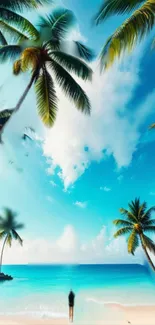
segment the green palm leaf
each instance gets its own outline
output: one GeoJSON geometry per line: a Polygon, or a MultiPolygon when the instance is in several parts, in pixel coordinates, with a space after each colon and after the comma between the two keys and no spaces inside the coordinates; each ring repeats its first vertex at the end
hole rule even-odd
{"type": "Polygon", "coordinates": [[[154,225],[150,226],[152,225],[148,226],[144,226],[143,229],[144,232],[151,232],[155,233],[155,226],[154,225]]]}
{"type": "Polygon", "coordinates": [[[76,47],[76,55],[82,59],[89,62],[93,60],[95,56],[94,51],[90,49],[84,45],[80,42],[79,41],[75,41],[76,47]]]}
{"type": "Polygon", "coordinates": [[[0,47],[0,63],[4,63],[5,62],[9,59],[11,60],[15,60],[20,55],[22,51],[20,46],[16,45],[7,45],[0,47]]]}
{"type": "Polygon", "coordinates": [[[0,30],[0,45],[7,45],[7,42],[4,36],[0,30]]]}
{"type": "Polygon", "coordinates": [[[138,5],[139,5],[145,1],[143,0],[104,0],[104,1],[95,17],[95,22],[97,25],[108,18],[109,17],[114,14],[122,14],[129,13],[134,9],[138,7],[138,5]]]}
{"type": "Polygon", "coordinates": [[[23,11],[21,10],[26,9],[37,8],[38,6],[39,5],[53,2],[50,0],[0,0],[0,6],[4,7],[9,8],[12,10],[23,11]]]}
{"type": "Polygon", "coordinates": [[[6,246],[7,245],[11,247],[12,243],[12,237],[10,232],[7,236],[6,242],[6,246]]]}
{"type": "Polygon", "coordinates": [[[12,230],[12,235],[14,239],[18,241],[21,246],[23,243],[23,241],[17,232],[13,229],[12,230]]]}
{"type": "Polygon", "coordinates": [[[154,211],[155,213],[155,206],[152,207],[146,211],[143,211],[143,214],[140,219],[144,224],[148,224],[146,223],[151,221],[150,217],[151,219],[151,215],[154,211]]]}
{"type": "Polygon", "coordinates": [[[142,40],[152,29],[154,25],[155,21],[155,0],[147,0],[142,6],[133,13],[131,17],[126,20],[115,32],[107,41],[104,47],[101,52],[100,58],[101,66],[107,68],[112,65],[116,58],[120,58],[121,54],[126,51],[130,52],[136,44],[137,42],[142,40]]]}
{"type": "Polygon", "coordinates": [[[147,247],[151,252],[155,254],[155,244],[150,238],[143,234],[142,235],[141,237],[142,243],[146,249],[147,247]]]}
{"type": "Polygon", "coordinates": [[[69,31],[70,28],[74,25],[76,20],[72,12],[72,11],[66,9],[60,8],[56,9],[52,11],[52,13],[45,18],[43,17],[40,18],[40,22],[39,24],[42,29],[46,28],[46,32],[49,28],[50,32],[51,40],[52,38],[57,40],[64,39],[64,38],[69,31]]]}
{"type": "Polygon", "coordinates": [[[42,72],[38,78],[35,87],[37,98],[37,105],[39,114],[42,120],[45,125],[51,127],[54,123],[56,118],[57,110],[57,99],[53,81],[52,78],[45,67],[44,67],[42,72]]]}
{"type": "Polygon", "coordinates": [[[1,20],[6,24],[11,27],[15,27],[17,32],[19,31],[20,32],[24,35],[28,36],[30,39],[34,40],[38,38],[39,37],[39,33],[37,30],[27,19],[20,15],[10,10],[4,8],[0,8],[0,20],[1,20]]]}
{"type": "MultiPolygon", "coordinates": [[[[0,22],[0,28],[4,38],[4,34],[7,37],[11,37],[11,41],[16,43],[19,42],[23,41],[28,39],[29,38],[24,35],[18,30],[14,27],[9,25],[8,23],[1,21],[0,22]]],[[[5,45],[7,44],[2,44],[5,45]]]]}
{"type": "Polygon", "coordinates": [[[89,100],[86,94],[80,86],[64,68],[55,61],[51,59],[50,64],[50,66],[53,71],[55,75],[56,81],[57,81],[59,86],[61,87],[66,96],[68,96],[75,104],[78,109],[87,114],[90,114],[91,108],[89,100]]]}
{"type": "Polygon", "coordinates": [[[113,221],[114,225],[119,226],[131,226],[132,227],[134,223],[132,222],[128,222],[130,221],[119,219],[117,219],[113,221]]]}
{"type": "Polygon", "coordinates": [[[6,236],[6,232],[5,231],[1,231],[0,234],[0,240],[1,240],[6,236]]]}
{"type": "Polygon", "coordinates": [[[144,223],[143,221],[144,226],[151,226],[155,225],[155,219],[147,219],[144,223]]]}
{"type": "Polygon", "coordinates": [[[128,253],[135,255],[134,254],[136,249],[139,245],[139,240],[137,232],[134,230],[133,230],[130,235],[128,239],[128,253]]]}
{"type": "Polygon", "coordinates": [[[120,228],[114,235],[115,239],[116,238],[123,235],[128,234],[130,231],[131,233],[132,227],[128,226],[126,227],[120,228]]]}
{"type": "Polygon", "coordinates": [[[121,208],[120,211],[121,214],[125,216],[129,219],[129,221],[133,222],[137,221],[136,222],[138,221],[135,215],[130,211],[123,208],[121,208]]]}
{"type": "Polygon", "coordinates": [[[84,80],[92,80],[92,72],[91,68],[87,65],[81,60],[71,55],[67,54],[63,52],[57,51],[55,51],[50,53],[50,57],[65,68],[68,71],[72,73],[75,73],[76,75],[84,80]]]}
{"type": "Polygon", "coordinates": [[[155,127],[155,123],[154,123],[150,125],[149,128],[150,129],[154,129],[155,127]]]}

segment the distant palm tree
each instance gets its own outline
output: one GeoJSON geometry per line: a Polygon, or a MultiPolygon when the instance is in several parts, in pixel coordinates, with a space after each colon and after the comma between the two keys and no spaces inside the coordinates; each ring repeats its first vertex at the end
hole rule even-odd
{"type": "MultiPolygon", "coordinates": [[[[108,39],[102,50],[100,57],[101,59],[101,66],[107,68],[112,65],[116,58],[120,58],[121,54],[122,54],[126,51],[130,52],[138,42],[143,40],[151,31],[155,25],[155,0],[105,0],[104,1],[95,18],[96,25],[104,22],[108,18],[113,15],[120,14],[132,14],[129,18],[125,20],[123,24],[119,27],[116,30],[108,39]]],[[[153,46],[155,46],[155,41],[153,41],[153,46]]]]}
{"type": "Polygon", "coordinates": [[[147,251],[148,250],[153,253],[155,254],[155,243],[149,237],[144,234],[148,232],[155,234],[155,219],[151,219],[151,215],[155,210],[155,206],[151,207],[152,208],[147,209],[147,205],[146,202],[140,203],[140,199],[135,199],[135,200],[128,204],[129,208],[129,210],[127,210],[123,208],[120,209],[120,214],[124,215],[125,219],[118,219],[113,221],[113,222],[116,226],[121,227],[114,235],[115,238],[129,234],[128,241],[128,253],[133,254],[134,256],[135,251],[139,245],[141,245],[150,264],[154,271],[155,271],[155,267],[147,251]]]}
{"type": "Polygon", "coordinates": [[[4,62],[9,59],[19,58],[14,63],[13,71],[15,75],[31,70],[31,77],[29,83],[14,109],[2,111],[0,113],[0,119],[5,116],[5,123],[1,127],[1,134],[7,121],[10,119],[11,115],[19,109],[33,84],[35,85],[35,89],[37,100],[38,113],[45,125],[49,127],[53,126],[58,108],[58,100],[55,88],[55,81],[63,91],[75,104],[78,109],[85,113],[90,114],[90,103],[86,94],[79,84],[74,79],[71,74],[74,74],[78,77],[86,81],[92,79],[92,70],[83,60],[91,61],[93,57],[93,52],[80,42],[74,42],[74,55],[68,54],[71,44],[66,39],[67,34],[76,21],[74,15],[70,10],[62,9],[56,9],[47,17],[42,17],[39,24],[40,30],[36,30],[36,37],[35,42],[24,40],[16,45],[6,45],[0,48],[0,62],[4,62]]]}
{"type": "Polygon", "coordinates": [[[6,208],[5,210],[4,208],[4,217],[0,217],[0,240],[4,239],[0,259],[0,273],[1,273],[3,254],[5,246],[5,245],[9,245],[11,248],[12,240],[14,239],[19,241],[20,245],[22,245],[22,240],[17,231],[18,230],[23,228],[23,224],[17,223],[15,219],[16,218],[16,214],[10,209],[6,208]]]}
{"type": "Polygon", "coordinates": [[[32,24],[26,19],[21,15],[19,13],[23,11],[25,9],[30,9],[37,8],[39,5],[54,2],[51,0],[0,0],[0,44],[3,45],[7,45],[7,43],[6,39],[4,35],[6,33],[10,35],[15,39],[17,40],[21,39],[23,33],[25,34],[25,38],[27,34],[28,35],[33,39],[35,35],[35,32],[32,24]]]}

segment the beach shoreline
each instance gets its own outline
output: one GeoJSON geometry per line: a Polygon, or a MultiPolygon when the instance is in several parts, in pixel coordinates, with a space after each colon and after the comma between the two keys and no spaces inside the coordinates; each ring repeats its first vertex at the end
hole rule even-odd
{"type": "MultiPolygon", "coordinates": [[[[128,324],[135,325],[154,325],[155,315],[155,305],[141,306],[126,306],[119,304],[115,303],[106,303],[105,306],[108,312],[104,315],[100,315],[100,319],[92,322],[90,320],[82,319],[77,321],[75,316],[74,325],[78,324],[85,325],[83,324],[106,325],[124,325],[128,324]]],[[[45,318],[47,317],[39,318],[32,318],[25,316],[17,316],[0,316],[0,325],[57,325],[64,325],[69,324],[69,320],[66,318],[45,318]]]]}

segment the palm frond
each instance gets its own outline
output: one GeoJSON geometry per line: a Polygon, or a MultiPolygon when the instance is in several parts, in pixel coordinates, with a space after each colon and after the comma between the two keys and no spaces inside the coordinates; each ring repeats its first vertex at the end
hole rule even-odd
{"type": "MultiPolygon", "coordinates": [[[[0,21],[0,29],[4,37],[5,36],[7,38],[9,37],[13,43],[19,43],[23,41],[28,39],[28,37],[24,35],[23,34],[23,33],[18,30],[13,26],[11,26],[8,22],[0,21]]],[[[9,43],[7,42],[8,43],[4,44],[2,45],[6,45],[9,43]]]]}
{"type": "Polygon", "coordinates": [[[149,251],[155,254],[155,244],[150,238],[143,234],[141,236],[142,245],[144,245],[144,247],[149,249],[149,251]]]}
{"type": "Polygon", "coordinates": [[[37,6],[37,0],[0,0],[0,6],[6,8],[10,8],[12,10],[22,11],[23,9],[27,9],[36,8],[37,6]]]}
{"type": "Polygon", "coordinates": [[[81,60],[71,55],[67,54],[63,52],[58,51],[54,51],[50,53],[50,57],[55,61],[61,65],[68,71],[75,74],[84,80],[92,80],[92,69],[81,60]]]}
{"type": "Polygon", "coordinates": [[[76,55],[82,59],[86,61],[91,62],[95,57],[94,51],[81,43],[82,42],[76,41],[74,42],[76,46],[76,55]]]}
{"type": "Polygon", "coordinates": [[[20,55],[22,51],[20,46],[16,45],[4,45],[6,46],[1,46],[0,49],[0,63],[3,63],[7,61],[8,60],[15,60],[20,55]]]}
{"type": "Polygon", "coordinates": [[[5,231],[1,231],[0,234],[0,240],[1,240],[6,236],[6,232],[5,231]]]}
{"type": "Polygon", "coordinates": [[[43,48],[45,48],[48,52],[53,51],[59,51],[61,46],[61,42],[59,40],[55,40],[53,39],[48,41],[44,44],[43,48]]]}
{"type": "Polygon", "coordinates": [[[17,232],[13,229],[12,230],[12,235],[14,239],[18,241],[21,246],[23,243],[23,241],[17,232]]]}
{"type": "Polygon", "coordinates": [[[48,4],[49,2],[50,4],[54,1],[50,0],[0,0],[0,6],[4,7],[5,8],[10,8],[12,10],[23,11],[25,9],[31,9],[36,8],[40,5],[48,4]]]}
{"type": "Polygon", "coordinates": [[[121,214],[125,216],[126,216],[129,221],[133,222],[137,221],[136,222],[138,221],[135,215],[130,211],[126,209],[122,208],[121,207],[120,212],[121,214]]]}
{"type": "Polygon", "coordinates": [[[7,42],[1,30],[0,32],[0,45],[7,45],[7,42]]]}
{"type": "Polygon", "coordinates": [[[133,230],[130,235],[128,239],[128,253],[135,255],[134,254],[136,249],[139,245],[139,240],[137,232],[134,230],[133,230]]]}
{"type": "Polygon", "coordinates": [[[49,127],[53,126],[54,123],[56,118],[57,110],[57,98],[52,78],[45,67],[44,67],[42,72],[38,78],[35,87],[37,99],[37,102],[38,112],[44,124],[49,127]]]}
{"type": "Polygon", "coordinates": [[[150,125],[149,128],[150,129],[154,129],[155,127],[155,123],[154,123],[150,125]]]}
{"type": "Polygon", "coordinates": [[[95,22],[97,25],[104,21],[109,17],[115,14],[124,14],[129,13],[134,9],[138,7],[138,5],[139,5],[145,1],[143,0],[104,0],[98,12],[95,17],[95,22]]]}
{"type": "Polygon", "coordinates": [[[126,227],[121,228],[114,234],[114,238],[116,238],[120,236],[122,236],[129,233],[130,231],[131,233],[132,227],[128,226],[126,227]]]}
{"type": "Polygon", "coordinates": [[[7,236],[6,242],[6,246],[7,245],[11,247],[12,243],[12,237],[10,232],[7,236]]]}
{"type": "Polygon", "coordinates": [[[0,111],[0,131],[2,131],[6,123],[10,118],[14,110],[12,109],[8,110],[10,109],[8,109],[0,111]]]}
{"type": "Polygon", "coordinates": [[[17,32],[19,31],[24,35],[29,37],[29,39],[35,40],[39,37],[39,33],[32,23],[30,23],[27,19],[20,15],[10,10],[3,8],[0,7],[0,20],[2,20],[2,22],[13,28],[14,26],[17,32]]]}
{"type": "Polygon", "coordinates": [[[155,213],[155,206],[154,206],[150,208],[146,211],[145,211],[141,217],[141,219],[140,219],[142,223],[146,224],[151,221],[151,215],[154,211],[155,213]]]}
{"type": "Polygon", "coordinates": [[[112,36],[110,36],[102,50],[100,56],[101,66],[107,68],[113,64],[116,58],[120,58],[121,54],[122,54],[126,51],[130,52],[134,47],[137,43],[137,42],[142,40],[152,29],[154,25],[155,21],[155,0],[147,0],[141,7],[134,12],[130,18],[126,19],[124,23],[118,28],[116,30],[112,36]]]}
{"type": "Polygon", "coordinates": [[[58,84],[62,89],[66,96],[70,98],[75,104],[77,108],[78,109],[87,114],[90,114],[91,108],[89,100],[86,94],[80,86],[64,68],[55,61],[51,59],[50,64],[50,66],[54,73],[56,80],[58,84]]]}
{"type": "Polygon", "coordinates": [[[43,17],[40,18],[40,22],[39,24],[41,28],[42,29],[46,28],[46,30],[49,29],[51,33],[51,39],[55,39],[57,40],[64,39],[64,38],[69,31],[71,27],[75,24],[75,18],[72,12],[72,11],[62,8],[57,8],[53,10],[52,13],[45,18],[43,17]]]}
{"type": "Polygon", "coordinates": [[[126,220],[121,219],[117,219],[113,221],[114,225],[119,226],[131,226],[131,227],[135,224],[132,222],[130,222],[126,220]]]}
{"type": "Polygon", "coordinates": [[[146,232],[151,232],[155,233],[155,225],[150,226],[152,225],[148,226],[143,226],[143,231],[146,232]]]}
{"type": "Polygon", "coordinates": [[[144,227],[147,226],[151,226],[155,225],[155,219],[149,219],[144,222],[143,220],[143,223],[144,227]]]}

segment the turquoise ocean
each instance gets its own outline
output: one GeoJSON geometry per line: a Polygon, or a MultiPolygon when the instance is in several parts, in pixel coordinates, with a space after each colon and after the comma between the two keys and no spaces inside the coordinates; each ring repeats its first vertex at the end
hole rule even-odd
{"type": "Polygon", "coordinates": [[[11,265],[7,266],[3,266],[3,273],[11,274],[14,278],[13,281],[0,282],[0,315],[26,315],[32,317],[43,318],[54,317],[68,317],[68,294],[71,288],[75,293],[76,297],[75,304],[75,316],[77,320],[82,317],[87,319],[88,317],[95,320],[95,315],[100,314],[108,303],[117,303],[127,305],[155,305],[155,280],[150,272],[144,266],[138,265],[11,265]]]}

